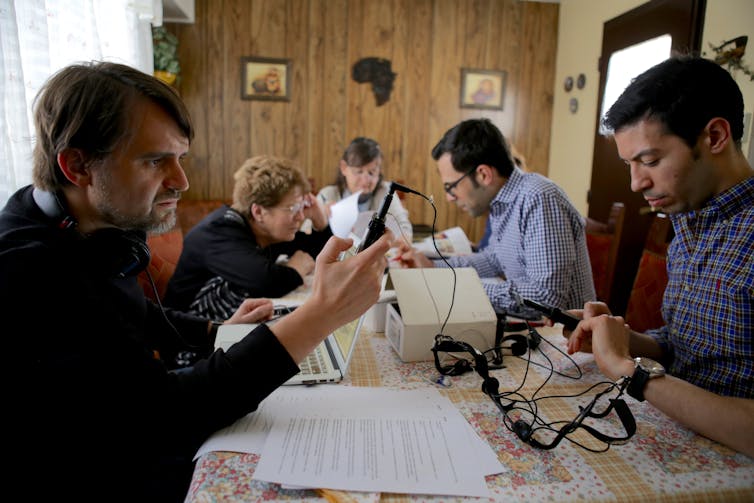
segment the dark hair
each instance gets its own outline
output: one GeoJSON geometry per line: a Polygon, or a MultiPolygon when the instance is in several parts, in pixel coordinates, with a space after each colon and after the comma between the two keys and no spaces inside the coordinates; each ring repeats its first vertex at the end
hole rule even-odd
{"type": "Polygon", "coordinates": [[[57,154],[68,148],[81,149],[88,158],[86,162],[95,162],[104,158],[115,150],[117,146],[131,134],[134,106],[139,99],[150,99],[170,115],[190,142],[194,134],[188,110],[174,89],[152,76],[125,65],[108,62],[92,62],[68,66],[59,71],[47,80],[35,99],[34,116],[36,135],[33,157],[33,180],[36,187],[52,192],[57,191],[69,182],[58,167],[57,154]]]}
{"type": "Polygon", "coordinates": [[[714,62],[699,57],[686,55],[672,57],[653,67],[633,79],[602,119],[603,134],[611,134],[644,119],[655,119],[663,125],[666,131],[681,138],[690,148],[695,145],[702,130],[712,118],[721,117],[729,122],[734,143],[740,148],[743,131],[743,98],[739,87],[727,71],[714,62]]]}
{"type": "MultiPolygon", "coordinates": [[[[382,152],[380,146],[375,140],[365,137],[355,137],[344,151],[342,158],[348,166],[357,167],[365,166],[377,159],[383,159],[382,152]]],[[[343,194],[346,188],[346,179],[338,168],[335,183],[338,188],[340,194],[343,194]]],[[[382,171],[381,169],[379,179],[374,191],[378,190],[383,179],[382,171]]]]}
{"type": "Polygon", "coordinates": [[[447,131],[441,139],[432,150],[432,157],[436,161],[445,153],[451,153],[451,162],[455,170],[459,172],[467,172],[479,165],[484,164],[494,167],[501,176],[507,177],[511,175],[514,165],[506,140],[498,128],[488,119],[470,119],[461,122],[447,131]]]}

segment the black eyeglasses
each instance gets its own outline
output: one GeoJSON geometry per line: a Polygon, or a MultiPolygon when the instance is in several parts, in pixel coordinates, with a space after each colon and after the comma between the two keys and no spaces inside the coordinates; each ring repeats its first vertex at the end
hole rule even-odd
{"type": "Polygon", "coordinates": [[[456,197],[453,191],[458,184],[465,178],[475,172],[477,167],[475,166],[464,174],[459,178],[455,181],[451,183],[444,183],[443,186],[446,193],[453,197],[456,197]]]}

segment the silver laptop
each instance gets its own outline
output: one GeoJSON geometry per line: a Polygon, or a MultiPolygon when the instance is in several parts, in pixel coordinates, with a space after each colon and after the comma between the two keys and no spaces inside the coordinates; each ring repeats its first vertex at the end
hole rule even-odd
{"type": "MultiPolygon", "coordinates": [[[[283,384],[289,385],[298,384],[310,384],[332,382],[339,382],[345,377],[353,355],[354,349],[366,315],[366,313],[358,318],[338,328],[319,344],[315,350],[303,361],[299,365],[301,371],[283,384]]],[[[258,324],[224,324],[219,327],[215,343],[215,349],[221,349],[225,350],[246,336],[258,324]]]]}
{"type": "Polygon", "coordinates": [[[365,316],[363,315],[358,318],[334,331],[322,342],[317,347],[306,359],[299,364],[300,371],[283,384],[287,385],[327,383],[332,382],[339,382],[345,378],[353,356],[354,350],[365,316]]]}

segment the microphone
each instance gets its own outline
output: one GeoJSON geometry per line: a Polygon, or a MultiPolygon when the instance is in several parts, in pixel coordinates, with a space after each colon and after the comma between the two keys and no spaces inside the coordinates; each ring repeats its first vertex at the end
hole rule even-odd
{"type": "Polygon", "coordinates": [[[391,182],[391,188],[392,188],[401,192],[408,193],[412,193],[423,197],[425,196],[421,193],[412,189],[402,185],[396,182],[391,182]]]}
{"type": "Polygon", "coordinates": [[[409,188],[395,182],[391,182],[387,193],[384,198],[378,211],[374,214],[369,223],[367,229],[358,249],[357,253],[362,251],[370,246],[381,237],[385,230],[385,219],[390,205],[396,190],[407,193],[422,194],[409,188]]]}

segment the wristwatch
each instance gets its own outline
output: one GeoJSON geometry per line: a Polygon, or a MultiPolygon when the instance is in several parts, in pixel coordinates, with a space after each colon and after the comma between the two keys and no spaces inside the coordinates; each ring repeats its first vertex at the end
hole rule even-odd
{"type": "Polygon", "coordinates": [[[665,368],[658,362],[649,358],[643,357],[637,357],[633,359],[635,366],[634,374],[631,378],[627,388],[627,393],[632,397],[639,401],[644,401],[644,389],[648,380],[653,378],[660,377],[665,375],[665,368]]]}

